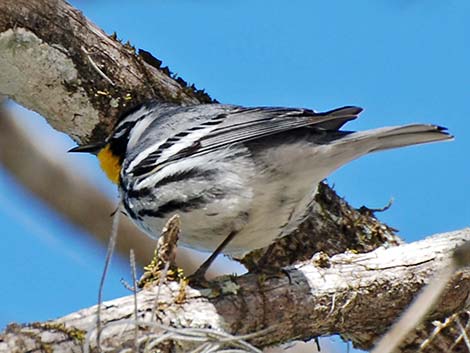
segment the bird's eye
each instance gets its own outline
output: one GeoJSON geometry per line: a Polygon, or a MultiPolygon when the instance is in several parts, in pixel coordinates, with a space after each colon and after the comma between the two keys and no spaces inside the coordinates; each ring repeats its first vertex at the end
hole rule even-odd
{"type": "Polygon", "coordinates": [[[112,137],[116,139],[117,139],[128,133],[135,124],[135,121],[131,121],[133,122],[126,122],[121,125],[118,125],[118,126],[115,130],[112,137]]]}

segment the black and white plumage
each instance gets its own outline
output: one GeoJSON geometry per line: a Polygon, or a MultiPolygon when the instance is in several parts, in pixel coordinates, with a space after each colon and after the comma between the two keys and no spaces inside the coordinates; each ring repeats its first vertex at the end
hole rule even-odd
{"type": "Polygon", "coordinates": [[[107,142],[113,152],[121,155],[120,186],[126,211],[132,220],[151,237],[158,237],[168,217],[177,212],[182,218],[182,234],[179,240],[186,246],[200,250],[212,251],[231,233],[237,233],[223,251],[234,257],[241,257],[248,251],[267,246],[276,238],[287,234],[301,222],[319,182],[346,163],[371,152],[424,143],[446,140],[453,138],[441,126],[422,124],[388,127],[360,132],[351,132],[338,130],[347,122],[356,118],[362,109],[355,107],[344,107],[321,114],[307,109],[271,108],[245,108],[237,106],[216,104],[185,107],[154,103],[144,105],[128,115],[118,124],[107,142]]]}

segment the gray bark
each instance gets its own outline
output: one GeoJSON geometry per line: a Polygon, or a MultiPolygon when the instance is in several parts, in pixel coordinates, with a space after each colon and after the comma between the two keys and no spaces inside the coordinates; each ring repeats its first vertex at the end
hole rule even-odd
{"type": "MultiPolygon", "coordinates": [[[[226,332],[233,335],[241,335],[270,329],[249,341],[256,346],[263,347],[295,339],[306,340],[313,337],[338,333],[351,340],[356,346],[367,349],[382,334],[409,303],[413,297],[439,270],[448,265],[454,248],[470,239],[470,228],[460,231],[441,234],[414,243],[386,249],[381,248],[366,254],[341,254],[321,260],[321,267],[315,259],[287,269],[286,275],[267,277],[250,274],[237,278],[227,278],[213,284],[211,289],[198,290],[173,282],[161,286],[145,289],[137,294],[138,335],[144,343],[153,333],[161,337],[167,332],[163,327],[153,327],[151,322],[178,328],[181,337],[191,334],[183,328],[209,328],[226,332]],[[152,318],[153,307],[157,301],[156,320],[152,318]]],[[[95,325],[96,307],[91,307],[50,322],[33,324],[25,326],[10,326],[0,337],[0,352],[36,352],[44,345],[56,352],[79,352],[85,342],[85,334],[92,332],[95,325]]],[[[102,346],[113,347],[112,351],[118,351],[126,347],[133,347],[135,338],[134,299],[132,295],[105,303],[102,317],[104,329],[102,333],[102,346]]],[[[434,310],[429,315],[429,320],[440,320],[460,311],[466,315],[470,290],[470,271],[466,269],[456,273],[434,310]]],[[[426,324],[401,347],[401,352],[417,352],[424,337],[420,337],[426,324]],[[416,336],[421,338],[420,342],[415,341],[416,336]]],[[[444,335],[431,341],[422,352],[442,352],[451,345],[444,335]]],[[[178,340],[172,347],[172,351],[185,352],[196,347],[200,342],[178,340]]],[[[96,347],[95,336],[91,333],[90,348],[96,347]]],[[[455,320],[449,327],[455,330],[458,325],[455,320]]],[[[212,334],[206,333],[208,342],[212,334]]]]}

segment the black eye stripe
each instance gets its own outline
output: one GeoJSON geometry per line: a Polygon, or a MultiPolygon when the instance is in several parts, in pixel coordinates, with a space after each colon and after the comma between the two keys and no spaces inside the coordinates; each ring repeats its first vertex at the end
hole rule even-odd
{"type": "Polygon", "coordinates": [[[132,128],[133,128],[136,123],[135,121],[131,122],[127,122],[118,127],[114,132],[113,131],[112,137],[116,139],[121,137],[125,134],[128,134],[132,128]]]}
{"type": "Polygon", "coordinates": [[[118,123],[116,129],[115,128],[114,134],[116,134],[122,131],[123,130],[127,130],[131,128],[137,124],[140,121],[146,118],[149,114],[147,113],[145,113],[134,119],[129,121],[125,121],[123,124],[122,121],[118,123]]]}
{"type": "Polygon", "coordinates": [[[119,157],[121,162],[123,161],[126,152],[129,135],[135,125],[143,119],[149,115],[148,114],[143,114],[137,118],[130,121],[125,121],[118,124],[117,127],[112,134],[109,140],[111,150],[113,154],[119,157]]]}

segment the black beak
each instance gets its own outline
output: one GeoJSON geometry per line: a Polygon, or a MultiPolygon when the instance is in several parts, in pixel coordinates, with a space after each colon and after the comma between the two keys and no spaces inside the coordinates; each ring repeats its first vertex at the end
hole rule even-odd
{"type": "Polygon", "coordinates": [[[99,142],[97,143],[96,143],[85,145],[78,146],[71,149],[67,152],[84,152],[91,153],[96,155],[106,144],[106,142],[99,142]]]}

